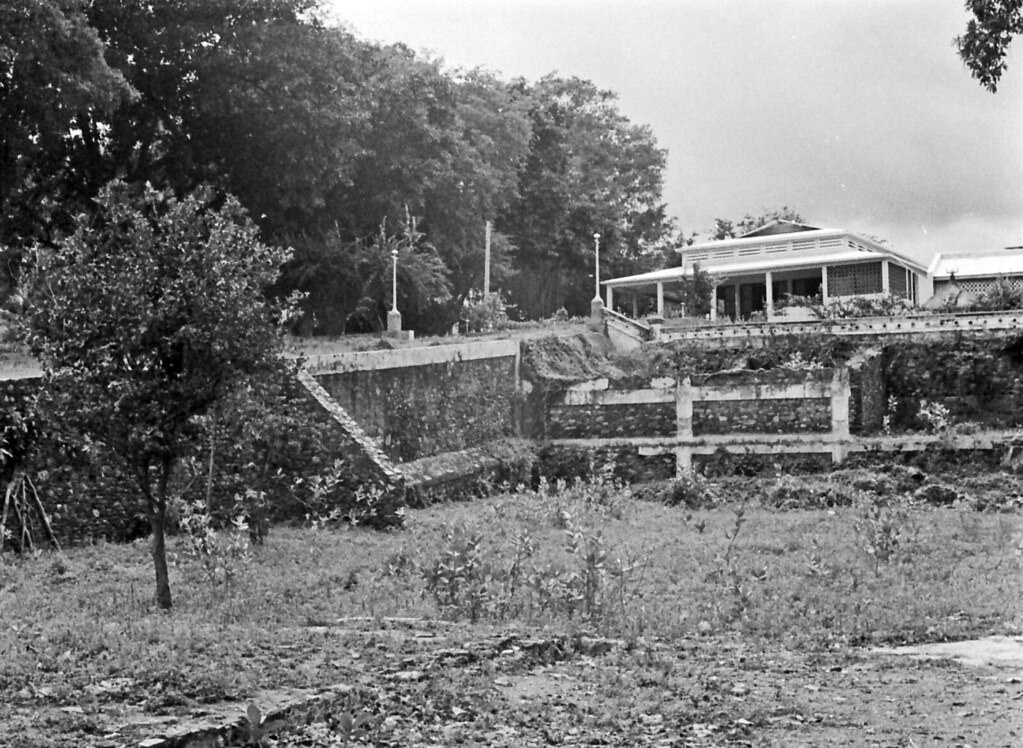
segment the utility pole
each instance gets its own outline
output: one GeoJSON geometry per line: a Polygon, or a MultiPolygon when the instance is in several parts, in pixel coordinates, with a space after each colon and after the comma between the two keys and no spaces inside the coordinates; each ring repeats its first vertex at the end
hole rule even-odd
{"type": "Polygon", "coordinates": [[[485,223],[485,253],[484,276],[484,286],[483,290],[484,300],[488,298],[490,294],[491,255],[491,240],[492,224],[488,219],[485,223]]]}

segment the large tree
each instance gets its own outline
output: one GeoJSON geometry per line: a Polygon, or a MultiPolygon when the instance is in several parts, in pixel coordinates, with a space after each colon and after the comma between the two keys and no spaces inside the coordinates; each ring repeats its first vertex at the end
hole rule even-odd
{"type": "Polygon", "coordinates": [[[965,33],[956,39],[955,43],[960,56],[975,78],[989,91],[994,92],[1007,66],[1005,61],[1011,41],[1023,32],[1023,0],[966,0],[965,7],[973,16],[968,23],[965,33]]]}
{"type": "Polygon", "coordinates": [[[91,0],[88,17],[107,46],[107,62],[122,72],[140,96],[108,117],[87,123],[91,136],[79,160],[92,178],[102,183],[115,176],[129,182],[148,181],[186,191],[203,182],[218,181],[240,199],[262,228],[274,233],[320,221],[329,193],[348,179],[349,161],[358,148],[352,135],[365,107],[356,73],[361,45],[344,31],[323,27],[312,14],[315,0],[167,0],[157,3],[140,0],[91,0]],[[106,132],[106,146],[98,135],[106,132]]]}
{"type": "Polygon", "coordinates": [[[48,239],[52,228],[67,228],[65,203],[75,203],[67,159],[68,150],[83,137],[82,120],[107,115],[122,103],[129,102],[135,94],[120,73],[106,64],[103,45],[86,17],[83,0],[8,0],[0,5],[0,251],[4,263],[0,271],[0,279],[10,280],[22,249],[33,241],[48,239]]]}
{"type": "Polygon", "coordinates": [[[196,421],[247,379],[279,367],[278,310],[264,303],[264,289],[274,281],[286,254],[259,242],[256,229],[234,198],[215,199],[212,191],[203,189],[182,199],[148,187],[141,191],[115,182],[101,191],[94,216],[83,219],[76,232],[59,243],[56,251],[42,253],[37,299],[32,311],[32,348],[43,364],[54,413],[51,421],[68,427],[86,443],[94,443],[121,462],[126,474],[138,485],[141,507],[150,519],[157,602],[163,608],[172,606],[164,538],[171,474],[178,462],[195,447],[202,433],[196,421]]]}
{"type": "Polygon", "coordinates": [[[484,224],[516,200],[519,166],[528,149],[530,128],[523,104],[503,82],[479,70],[446,72],[439,61],[422,59],[402,45],[379,47],[366,46],[360,51],[354,76],[362,82],[361,118],[351,133],[357,145],[346,179],[331,192],[323,213],[327,224],[309,227],[286,239],[296,250],[296,260],[286,271],[285,282],[308,293],[303,306],[321,332],[338,332],[340,321],[360,303],[367,277],[344,277],[364,266],[365,249],[375,245],[379,227],[384,222],[388,234],[402,234],[406,212],[417,218],[417,229],[433,247],[443,264],[451,290],[447,307],[432,310],[450,323],[461,299],[473,288],[482,287],[484,224]]]}
{"type": "MultiPolygon", "coordinates": [[[[304,290],[306,318],[319,332],[335,332],[364,299],[366,256],[383,221],[389,235],[399,235],[405,210],[418,218],[418,230],[433,247],[451,292],[430,314],[450,324],[464,297],[482,286],[484,224],[493,220],[496,281],[532,315],[548,314],[564,304],[576,312],[585,308],[592,286],[592,233],[602,233],[605,275],[633,271],[670,228],[660,196],[665,157],[648,129],[631,124],[617,109],[614,95],[585,81],[551,76],[535,84],[506,83],[481,70],[447,70],[439,60],[421,58],[402,45],[378,46],[316,20],[315,0],[88,0],[14,0],[14,6],[61,10],[86,40],[98,85],[78,96],[72,84],[42,86],[64,117],[50,117],[45,107],[25,111],[20,120],[31,128],[51,120],[52,147],[37,148],[34,134],[9,138],[23,185],[17,246],[36,240],[52,246],[73,227],[76,214],[93,210],[91,200],[110,179],[170,188],[180,195],[205,182],[236,195],[269,240],[295,249],[278,290],[304,290]]],[[[0,215],[0,244],[15,221],[0,215]]],[[[17,73],[18,90],[30,91],[25,73],[17,73]]],[[[23,39],[44,38],[34,32],[13,35],[23,39]]]]}
{"type": "Polygon", "coordinates": [[[672,229],[661,198],[666,152],[658,148],[649,128],[632,124],[617,108],[615,93],[599,89],[587,80],[549,76],[532,85],[520,80],[516,88],[528,107],[533,126],[529,153],[519,170],[519,199],[500,216],[496,227],[508,235],[516,247],[513,264],[518,274],[510,285],[510,298],[532,316],[547,316],[563,305],[574,314],[586,313],[593,290],[593,233],[601,233],[602,277],[629,273],[666,238],[672,229]]]}

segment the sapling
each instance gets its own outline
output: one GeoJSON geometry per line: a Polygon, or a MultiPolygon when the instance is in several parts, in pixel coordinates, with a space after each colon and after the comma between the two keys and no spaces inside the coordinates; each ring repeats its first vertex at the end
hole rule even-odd
{"type": "Polygon", "coordinates": [[[76,231],[59,242],[55,252],[38,252],[34,273],[36,286],[31,314],[31,348],[44,367],[50,418],[83,443],[91,440],[120,465],[126,478],[136,484],[139,506],[150,521],[157,604],[166,609],[172,605],[165,541],[168,505],[173,492],[172,476],[184,457],[201,449],[204,439],[197,421],[242,384],[267,376],[283,367],[279,323],[287,317],[288,305],[269,305],[264,290],[275,281],[288,252],[259,243],[257,230],[237,200],[204,187],[182,198],[146,186],[140,190],[115,181],[99,192],[95,214],[81,219],[76,231]]]}

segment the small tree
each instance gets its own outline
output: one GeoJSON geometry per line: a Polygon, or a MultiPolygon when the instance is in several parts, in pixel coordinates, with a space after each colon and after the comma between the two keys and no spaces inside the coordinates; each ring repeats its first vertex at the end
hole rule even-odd
{"type": "Polygon", "coordinates": [[[32,309],[32,347],[45,369],[53,422],[64,424],[87,443],[99,443],[119,459],[140,490],[140,499],[151,526],[157,602],[163,609],[172,607],[165,548],[168,488],[174,467],[201,437],[198,419],[242,381],[278,366],[280,308],[266,303],[263,290],[274,281],[287,253],[259,243],[256,229],[234,197],[216,201],[213,191],[202,188],[180,200],[147,186],[141,192],[116,181],[100,192],[97,213],[60,244],[55,252],[39,255],[36,299],[32,309]]]}

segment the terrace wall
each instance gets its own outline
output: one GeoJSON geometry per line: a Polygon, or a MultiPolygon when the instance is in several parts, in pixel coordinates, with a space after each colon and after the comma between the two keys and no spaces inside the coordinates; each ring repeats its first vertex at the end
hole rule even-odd
{"type": "Polygon", "coordinates": [[[308,361],[307,368],[336,403],[354,419],[370,438],[377,442],[389,458],[398,462],[407,462],[435,455],[469,449],[497,439],[514,437],[521,432],[521,401],[518,383],[519,341],[502,340],[429,347],[349,353],[317,357],[308,361]]]}
{"type": "Polygon", "coordinates": [[[549,444],[544,453],[545,469],[556,474],[575,473],[570,467],[613,462],[618,475],[629,480],[649,480],[689,472],[695,465],[722,451],[750,451],[787,456],[821,454],[833,460],[843,459],[849,438],[851,386],[847,367],[828,369],[800,370],[739,370],[676,380],[660,379],[641,389],[614,389],[606,379],[570,387],[551,401],[547,414],[549,444]]]}

